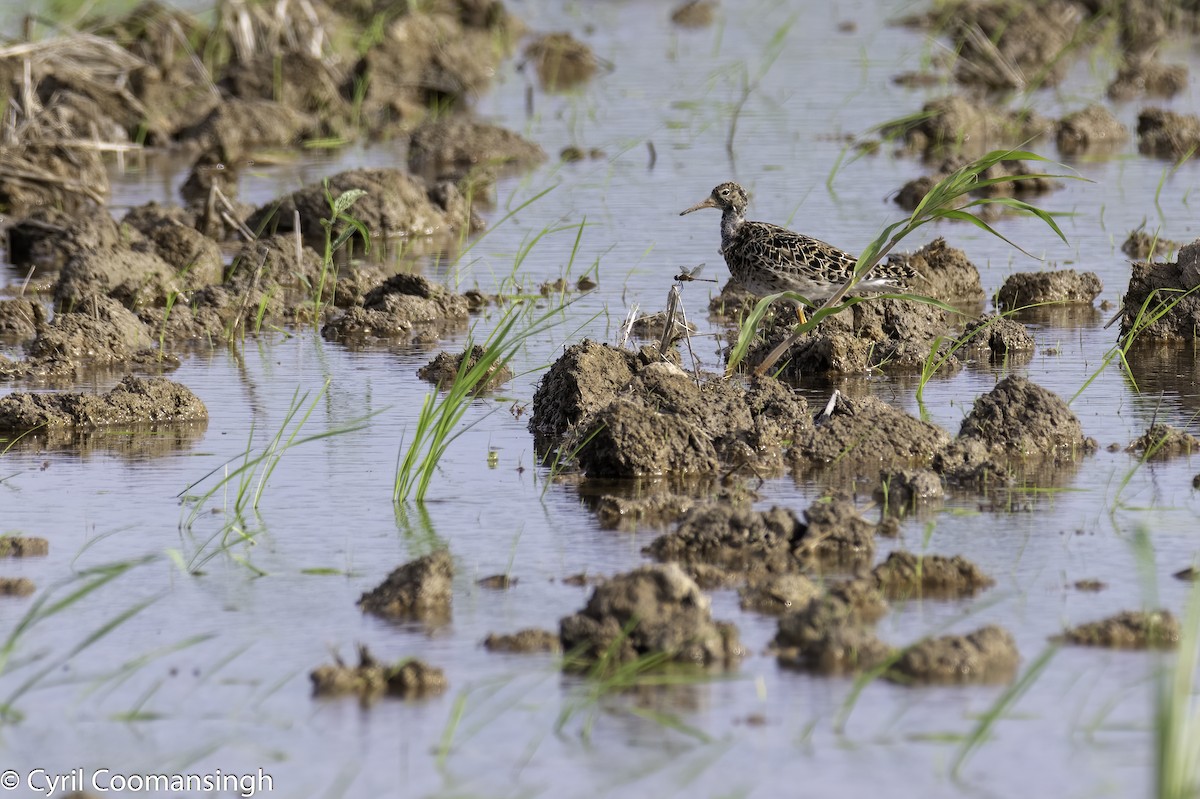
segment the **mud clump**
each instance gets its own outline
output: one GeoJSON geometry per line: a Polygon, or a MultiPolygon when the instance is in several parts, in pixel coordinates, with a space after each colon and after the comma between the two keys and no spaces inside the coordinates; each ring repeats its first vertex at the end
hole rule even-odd
{"type": "Polygon", "coordinates": [[[949,434],[937,426],[920,420],[873,397],[851,399],[839,394],[829,417],[822,416],[807,434],[794,440],[790,453],[795,466],[818,466],[838,461],[855,463],[862,466],[873,465],[876,471],[880,466],[915,466],[927,464],[950,440],[949,434]]]}
{"type": "MultiPolygon", "coordinates": [[[[970,197],[1009,197],[1026,198],[1036,196],[1059,188],[1060,184],[1048,177],[1041,177],[1020,160],[1004,160],[996,163],[979,173],[979,178],[983,181],[1002,178],[1021,178],[1015,180],[983,185],[958,198],[957,205],[964,205],[970,201],[970,197]]],[[[922,176],[906,183],[895,195],[895,202],[907,211],[914,211],[932,188],[951,174],[969,163],[969,159],[960,155],[943,160],[936,168],[933,174],[922,176]]]]}
{"type": "Polygon", "coordinates": [[[891,552],[886,560],[871,572],[883,595],[892,600],[899,600],[917,597],[948,598],[971,596],[993,585],[995,581],[985,574],[974,564],[960,556],[947,557],[938,555],[918,556],[906,551],[899,550],[891,552]]]}
{"type": "MultiPolygon", "coordinates": [[[[294,213],[299,212],[304,242],[317,249],[324,247],[325,229],[321,222],[331,214],[326,192],[336,198],[349,191],[358,190],[366,192],[346,211],[366,227],[373,239],[393,237],[419,238],[454,232],[470,225],[470,220],[448,213],[447,196],[431,190],[420,180],[400,170],[380,168],[352,170],[330,177],[328,181],[307,186],[261,207],[246,220],[246,225],[253,230],[263,230],[269,234],[294,232],[294,213]]],[[[337,223],[332,232],[335,238],[343,233],[346,223],[337,223]]]]}
{"type": "Polygon", "coordinates": [[[1092,303],[1104,288],[1098,276],[1091,272],[1080,273],[1070,269],[1062,270],[1013,274],[1006,279],[997,296],[997,305],[1011,311],[1029,305],[1051,303],[1092,303]]]}
{"type": "Polygon", "coordinates": [[[687,0],[672,10],[670,17],[672,23],[682,28],[689,28],[693,29],[707,27],[713,24],[717,5],[716,0],[687,0]]]}
{"type": "MultiPolygon", "coordinates": [[[[1187,293],[1200,283],[1200,239],[1180,248],[1175,263],[1136,262],[1132,264],[1131,275],[1123,301],[1121,335],[1128,335],[1138,324],[1138,336],[1154,340],[1173,341],[1192,341],[1200,327],[1200,293],[1187,293]],[[1141,309],[1153,292],[1158,298],[1159,303],[1171,303],[1156,320],[1138,319],[1141,309]]],[[[1157,306],[1152,299],[1148,308],[1153,309],[1157,306]]]]}
{"type": "Polygon", "coordinates": [[[1142,154],[1167,159],[1178,160],[1200,148],[1200,117],[1195,115],[1181,114],[1150,107],[1139,114],[1137,128],[1139,150],[1142,154]]]}
{"type": "Polygon", "coordinates": [[[524,51],[525,63],[532,63],[542,87],[549,91],[568,89],[593,78],[598,69],[599,61],[589,46],[565,32],[544,34],[529,44],[524,51]]]}
{"type": "Polygon", "coordinates": [[[528,427],[537,437],[558,438],[585,416],[595,412],[609,403],[619,390],[631,380],[638,366],[637,358],[632,353],[590,340],[586,340],[567,348],[539,383],[533,398],[533,413],[528,427]]]}
{"type": "MultiPolygon", "coordinates": [[[[469,352],[454,354],[444,352],[438,353],[431,362],[420,368],[417,372],[418,377],[441,387],[449,387],[457,378],[459,374],[467,375],[478,366],[479,362],[488,354],[483,345],[474,345],[469,352]]],[[[476,391],[491,390],[507,382],[512,379],[512,372],[506,365],[494,361],[476,382],[476,391]]]]}
{"type": "Polygon", "coordinates": [[[1004,379],[990,392],[977,399],[972,410],[964,420],[958,437],[978,440],[1007,454],[1020,456],[1049,455],[1071,459],[1075,452],[1095,447],[1084,439],[1080,422],[1064,401],[1059,396],[1023,377],[1014,375],[1004,379]]]}
{"type": "Polygon", "coordinates": [[[816,583],[802,574],[790,573],[782,573],[751,579],[749,583],[739,589],[740,605],[742,609],[766,614],[779,615],[805,606],[820,595],[820,590],[816,583]]]}
{"type": "Polygon", "coordinates": [[[522,630],[513,634],[489,634],[484,642],[484,647],[490,652],[521,653],[558,653],[562,651],[561,643],[558,635],[551,631],[531,628],[522,630]]]}
{"type": "Polygon", "coordinates": [[[960,151],[970,154],[978,155],[995,148],[1015,144],[1042,136],[1050,130],[1052,123],[1031,112],[1006,111],[959,96],[953,95],[926,103],[916,124],[882,131],[884,136],[902,135],[908,151],[922,154],[927,160],[960,151]]]}
{"type": "Polygon", "coordinates": [[[1180,639],[1180,626],[1176,618],[1168,611],[1161,610],[1152,612],[1134,611],[1125,611],[1107,619],[1077,626],[1064,632],[1059,640],[1071,644],[1119,649],[1141,649],[1152,648],[1167,649],[1176,647],[1180,639]]]}
{"type": "Polygon", "coordinates": [[[431,623],[442,623],[448,621],[451,614],[453,561],[447,550],[439,550],[431,554],[409,562],[392,571],[383,583],[362,595],[358,603],[363,611],[391,619],[414,619],[431,623]]]}
{"type": "Polygon", "coordinates": [[[884,676],[891,681],[904,684],[950,684],[1007,682],[1015,676],[1020,658],[1015,642],[1010,633],[997,626],[990,625],[967,635],[952,635],[924,640],[906,649],[884,676]]]}
{"type": "Polygon", "coordinates": [[[17,536],[7,536],[0,536],[0,557],[23,557],[46,556],[49,551],[49,544],[47,540],[39,537],[17,536]]]}
{"type": "Polygon", "coordinates": [[[22,299],[2,299],[0,303],[0,337],[22,340],[33,338],[46,323],[46,313],[40,302],[22,299]]]}
{"type": "Polygon", "coordinates": [[[698,665],[732,667],[744,654],[733,624],[712,621],[709,600],[695,583],[675,563],[642,567],[631,572],[615,576],[596,588],[584,609],[560,621],[560,638],[564,651],[579,650],[579,658],[569,666],[579,671],[600,660],[616,664],[629,663],[646,656],[666,656],[676,662],[698,665]]]}
{"type": "Polygon", "coordinates": [[[1179,250],[1183,245],[1183,243],[1151,235],[1143,230],[1139,229],[1131,232],[1121,247],[1122,252],[1131,258],[1142,261],[1151,260],[1157,257],[1164,257],[1179,250]]]}
{"type": "Polygon", "coordinates": [[[406,699],[442,694],[448,686],[444,671],[416,659],[405,659],[393,664],[383,664],[376,660],[364,644],[358,647],[359,664],[353,667],[345,665],[335,654],[335,664],[320,666],[310,673],[314,696],[323,697],[356,694],[365,704],[383,695],[406,699]]]}
{"type": "Polygon", "coordinates": [[[87,300],[96,293],[114,298],[127,307],[135,309],[141,306],[160,306],[165,304],[169,295],[182,290],[183,286],[177,282],[174,270],[156,254],[129,250],[103,250],[79,254],[66,264],[53,294],[59,308],[70,309],[84,306],[87,300]]]}
{"type": "Polygon", "coordinates": [[[1163,97],[1172,97],[1183,91],[1188,85],[1188,68],[1186,64],[1164,64],[1153,58],[1134,58],[1123,64],[1114,78],[1107,88],[1108,97],[1113,100],[1124,101],[1147,95],[1163,97]]]}
{"type": "Polygon", "coordinates": [[[806,511],[802,522],[791,509],[775,507],[766,512],[715,504],[700,507],[688,513],[675,531],[659,537],[644,550],[659,561],[678,562],[688,567],[704,564],[719,567],[725,581],[739,581],[750,575],[797,572],[819,563],[851,566],[870,561],[874,553],[874,526],[865,520],[849,500],[834,500],[814,504],[806,511]]]}
{"type": "Polygon", "coordinates": [[[940,502],[945,496],[945,488],[940,475],[929,469],[895,469],[880,471],[880,488],[876,490],[875,496],[878,501],[885,502],[889,511],[913,509],[922,504],[940,502]]]}
{"type": "Polygon", "coordinates": [[[971,351],[984,351],[989,359],[1003,359],[1022,354],[1031,354],[1035,348],[1035,342],[1023,324],[1003,316],[986,315],[967,324],[963,330],[964,349],[971,351]]]}
{"type": "Polygon", "coordinates": [[[1163,459],[1180,455],[1189,455],[1200,452],[1200,439],[1183,430],[1164,424],[1154,424],[1126,447],[1126,452],[1142,452],[1146,458],[1163,459]]]}
{"type": "Polygon", "coordinates": [[[34,593],[36,589],[34,582],[28,578],[24,577],[15,578],[11,577],[0,577],[0,595],[21,597],[28,596],[34,593]]]}
{"type": "MultiPolygon", "coordinates": [[[[757,379],[747,389],[732,381],[708,380],[697,386],[694,380],[673,364],[655,361],[640,368],[630,381],[607,403],[578,422],[562,446],[573,453],[589,477],[632,477],[715,472],[723,463],[772,470],[782,469],[782,444],[807,426],[807,407],[802,398],[770,377],[757,379]]],[[[534,423],[538,422],[541,391],[535,397],[534,423]]]]}
{"type": "Polygon", "coordinates": [[[37,428],[92,428],[120,424],[176,423],[208,420],[207,410],[201,400],[185,387],[162,378],[142,378],[127,375],[112,391],[102,395],[75,393],[31,393],[15,392],[0,398],[0,430],[31,430],[37,428]]]}
{"type": "Polygon", "coordinates": [[[660,490],[653,490],[637,496],[606,494],[597,499],[593,508],[600,526],[605,529],[635,530],[641,527],[662,527],[677,520],[692,509],[715,502],[731,507],[748,508],[757,497],[754,492],[740,484],[719,487],[712,482],[706,480],[693,483],[689,482],[684,492],[676,492],[664,487],[660,490]]]}
{"type": "Polygon", "coordinates": [[[1130,131],[1105,107],[1098,104],[1092,104],[1083,109],[1070,113],[1059,120],[1055,127],[1056,140],[1060,152],[1065,155],[1073,155],[1093,150],[1113,149],[1128,140],[1130,131]]]}
{"type": "Polygon", "coordinates": [[[853,580],[834,585],[823,595],[809,601],[806,605],[781,617],[772,646],[781,665],[828,674],[839,674],[871,669],[887,661],[893,654],[892,649],[864,627],[882,616],[887,610],[886,602],[871,580],[853,580]]]}
{"type": "Polygon", "coordinates": [[[239,158],[256,148],[269,147],[285,147],[297,145],[310,134],[319,135],[315,118],[269,99],[251,99],[229,98],[212,108],[204,118],[178,132],[175,140],[196,152],[214,150],[222,154],[225,159],[239,158]]]}
{"type": "Polygon", "coordinates": [[[1084,19],[1084,14],[1077,4],[1063,0],[1051,0],[1051,2],[1034,4],[995,2],[958,4],[951,35],[954,49],[959,55],[955,62],[955,77],[960,83],[977,84],[994,89],[1024,89],[1035,75],[1045,85],[1056,85],[1066,74],[1066,60],[1061,57],[1077,34],[1084,19]]]}
{"type": "Polygon", "coordinates": [[[541,147],[514,132],[496,125],[456,116],[441,118],[422,124],[410,136],[408,160],[410,170],[432,182],[448,181],[459,182],[469,177],[474,181],[492,182],[501,169],[527,169],[545,161],[547,156],[541,147]]]}
{"type": "Polygon", "coordinates": [[[951,303],[968,304],[982,304],[986,298],[978,269],[967,257],[964,251],[948,245],[941,236],[910,254],[889,256],[889,263],[901,261],[918,274],[909,287],[912,291],[951,303]]]}
{"type": "Polygon", "coordinates": [[[364,296],[362,305],[349,308],[345,313],[322,327],[322,335],[328,340],[361,342],[366,340],[407,337],[418,327],[428,329],[460,323],[468,319],[469,307],[466,298],[432,282],[423,276],[398,273],[371,290],[364,296]]]}

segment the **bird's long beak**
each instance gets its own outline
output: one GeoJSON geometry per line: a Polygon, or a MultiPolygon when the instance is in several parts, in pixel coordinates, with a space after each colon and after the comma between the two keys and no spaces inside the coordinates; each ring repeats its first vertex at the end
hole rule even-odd
{"type": "Polygon", "coordinates": [[[709,197],[697,204],[679,213],[681,216],[705,208],[717,207],[716,203],[710,195],[709,197]]]}

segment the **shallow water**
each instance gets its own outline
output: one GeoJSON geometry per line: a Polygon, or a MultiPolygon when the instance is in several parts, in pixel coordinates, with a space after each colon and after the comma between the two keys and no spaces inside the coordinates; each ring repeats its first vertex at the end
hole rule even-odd
{"type": "MultiPolygon", "coordinates": [[[[673,30],[667,2],[558,5],[536,0],[510,5],[535,30],[573,30],[616,66],[577,94],[534,94],[534,115],[526,115],[525,78],[508,63],[480,112],[539,141],[552,155],[568,144],[604,150],[604,159],[552,165],[500,183],[493,220],[550,186],[552,192],[491,231],[458,267],[425,267],[457,285],[495,291],[524,243],[548,226],[565,226],[533,247],[516,277],[527,289],[566,274],[578,226],[586,221],[571,280],[598,262],[599,288],[575,302],[551,335],[529,342],[503,395],[478,400],[465,421],[483,420],[453,442],[423,509],[390,502],[397,452],[429,387],[413,374],[433,353],[414,346],[351,352],[304,329],[192,355],[173,376],[203,398],[212,415],[205,431],[182,446],[147,455],[124,434],[84,452],[13,450],[0,459],[0,532],[45,536],[51,556],[5,563],[5,574],[32,577],[40,593],[69,594],[83,570],[107,563],[149,559],[28,632],[16,646],[0,690],[25,716],[4,735],[4,762],[19,768],[267,772],[282,796],[549,795],[858,795],[879,787],[908,796],[1142,795],[1151,783],[1151,655],[1062,649],[954,780],[948,774],[962,742],[1002,692],[998,687],[910,688],[874,682],[848,707],[853,682],[783,671],[763,652],[776,622],[739,611],[733,592],[713,592],[714,616],[735,621],[752,654],[732,678],[646,695],[587,699],[587,685],[555,673],[550,657],[490,655],[479,644],[487,633],[548,626],[582,606],[590,590],[561,583],[574,573],[612,574],[646,562],[639,550],[657,533],[601,531],[571,481],[553,482],[534,462],[531,437],[509,406],[529,403],[539,374],[567,344],[588,336],[612,342],[630,305],[659,310],[678,267],[705,262],[707,275],[724,279],[715,213],[676,216],[722,180],[736,178],[753,190],[751,216],[788,224],[853,251],[902,214],[888,196],[923,167],[885,153],[848,163],[824,186],[848,134],[914,111],[942,90],[897,89],[889,77],[917,65],[927,45],[917,33],[883,24],[910,3],[748,4],[710,30],[673,30]],[[365,428],[297,446],[283,455],[245,529],[254,545],[216,541],[235,491],[218,491],[189,525],[188,487],[250,447],[261,453],[300,392],[314,408],[300,435],[337,429],[367,417],[365,428]],[[358,641],[386,660],[413,655],[445,669],[452,688],[444,697],[409,703],[312,700],[307,673],[337,651],[349,660],[358,641]],[[453,624],[434,631],[364,617],[354,602],[399,563],[446,544],[457,563],[453,624]],[[740,66],[758,74],[771,38],[785,27],[786,44],[739,116],[733,161],[724,151],[730,110],[740,95],[740,66]],[[72,649],[139,602],[147,606],[75,655],[72,649]],[[508,571],[520,582],[506,593],[482,589],[475,580],[508,571]],[[187,562],[206,560],[200,577],[185,575],[170,555],[187,562]],[[672,714],[679,729],[635,714],[646,710],[672,714]]],[[[1192,350],[1155,353],[1135,373],[1141,394],[1116,367],[1100,368],[1116,336],[1100,312],[1066,324],[1033,324],[1037,355],[1012,367],[971,366],[925,387],[926,412],[953,433],[976,397],[1011,370],[1070,398],[1100,369],[1072,407],[1102,447],[1054,490],[1008,500],[959,495],[930,518],[905,520],[897,547],[968,557],[997,579],[997,587],[970,601],[898,603],[878,627],[894,644],[996,622],[1013,631],[1027,667],[1062,627],[1155,602],[1180,612],[1188,587],[1169,576],[1193,561],[1198,502],[1190,482],[1200,465],[1186,458],[1148,465],[1102,446],[1131,441],[1155,419],[1195,431],[1200,399],[1192,350]],[[1154,575],[1139,574],[1134,540],[1145,529],[1154,547],[1154,575]],[[1082,577],[1103,579],[1108,589],[1093,595],[1068,587],[1082,577]]],[[[1169,238],[1188,241],[1198,234],[1188,200],[1200,168],[1140,158],[1132,142],[1109,158],[1067,162],[1084,177],[1037,202],[1064,215],[1065,245],[1035,219],[1005,218],[996,229],[1051,263],[1096,271],[1115,302],[1129,277],[1120,242],[1145,219],[1169,238]]],[[[350,166],[404,163],[399,146],[374,146],[263,169],[249,178],[243,197],[255,203],[350,166]]],[[[1011,272],[1045,267],[974,228],[940,224],[917,232],[910,249],[942,234],[980,266],[989,293],[1011,272]]],[[[1065,86],[1034,95],[1038,111],[1055,116],[1102,95],[1112,56],[1080,61],[1065,86]]],[[[113,191],[115,208],[172,199],[186,172],[132,164],[113,191]]],[[[917,412],[914,377],[875,375],[838,384],[917,412]]],[[[762,503],[805,508],[822,487],[784,477],[762,485],[762,503]]],[[[684,304],[702,328],[710,283],[684,286],[684,304]]],[[[6,599],[0,606],[0,629],[11,630],[34,600],[6,599]]],[[[706,369],[720,368],[716,343],[700,337],[695,348],[706,369]]],[[[1166,105],[1196,113],[1200,96],[1194,87],[1166,105]]],[[[1200,58],[1180,44],[1163,55],[1200,68],[1200,58]]],[[[1129,125],[1143,102],[1115,108],[1129,125]]],[[[477,338],[491,328],[495,314],[476,323],[477,338]]],[[[441,343],[459,350],[466,331],[441,343]]]]}

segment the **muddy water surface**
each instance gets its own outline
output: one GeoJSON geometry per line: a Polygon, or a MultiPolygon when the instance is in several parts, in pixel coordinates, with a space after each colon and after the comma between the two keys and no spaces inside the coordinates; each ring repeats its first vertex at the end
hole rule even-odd
{"type": "MultiPolygon", "coordinates": [[[[672,27],[667,3],[639,1],[602,4],[513,3],[512,10],[536,30],[573,30],[614,66],[580,91],[525,99],[528,79],[509,63],[479,111],[557,153],[570,144],[604,154],[501,181],[490,223],[548,187],[552,191],[495,228],[460,264],[426,263],[425,274],[495,292],[525,245],[549,226],[514,276],[527,289],[598,266],[599,288],[572,304],[553,334],[528,343],[505,390],[474,403],[465,420],[477,423],[450,446],[424,507],[391,505],[396,456],[429,387],[414,376],[433,351],[415,347],[351,351],[304,329],[192,354],[173,376],[205,400],[212,418],[194,438],[150,453],[136,431],[118,431],[72,451],[15,448],[0,460],[0,528],[50,539],[49,557],[13,561],[4,568],[64,597],[90,567],[149,559],[35,627],[18,644],[0,690],[24,716],[5,738],[6,758],[30,767],[252,771],[262,767],[285,796],[368,795],[857,795],[885,786],[904,795],[1143,795],[1151,782],[1151,655],[1064,648],[953,781],[948,773],[962,741],[1003,690],[992,687],[911,688],[876,681],[854,698],[853,681],[784,671],[764,653],[777,622],[740,611],[734,591],[713,592],[714,617],[735,621],[750,654],[732,678],[661,691],[595,698],[581,680],[560,676],[549,656],[492,655],[480,643],[488,633],[547,627],[582,606],[591,590],[562,582],[572,573],[613,574],[645,563],[640,550],[657,533],[602,531],[572,481],[554,481],[536,464],[526,419],[509,408],[529,403],[538,378],[564,345],[588,336],[613,343],[630,305],[659,310],[678,267],[706,262],[706,273],[724,280],[716,213],[676,216],[726,178],[752,190],[751,217],[785,223],[855,252],[901,214],[889,195],[923,168],[886,152],[846,164],[826,187],[847,135],[916,110],[943,89],[897,89],[890,76],[920,63],[927,46],[921,34],[883,24],[908,8],[889,3],[761,4],[719,11],[716,26],[691,32],[672,27]],[[414,655],[445,669],[451,689],[439,698],[360,707],[352,700],[312,700],[307,673],[336,651],[349,660],[358,641],[386,660],[414,655]],[[354,603],[398,564],[446,545],[457,560],[452,623],[435,629],[365,617],[354,603]],[[258,505],[238,526],[253,543],[221,536],[236,501],[237,482],[211,496],[194,519],[180,495],[206,492],[241,452],[266,448],[298,396],[312,410],[298,438],[367,420],[361,428],[297,446],[279,460],[258,505]],[[744,72],[760,81],[740,114],[731,159],[725,143],[744,72]],[[143,602],[146,606],[113,632],[71,654],[89,635],[143,602]],[[507,592],[482,589],[475,581],[500,572],[519,579],[507,592]],[[766,57],[777,35],[784,44],[773,64],[766,57]],[[197,578],[177,563],[204,563],[197,578]]],[[[954,433],[977,397],[1009,373],[1021,374],[1069,399],[1096,374],[1071,406],[1101,449],[1049,487],[997,498],[965,494],[926,516],[904,520],[896,547],[968,557],[996,579],[996,586],[972,600],[897,603],[879,625],[881,638],[896,644],[995,622],[1012,631],[1027,666],[1064,627],[1156,602],[1181,611],[1188,587],[1169,577],[1196,557],[1195,458],[1139,465],[1122,448],[1155,420],[1193,430],[1200,403],[1191,351],[1148,357],[1133,382],[1101,361],[1117,336],[1101,311],[1030,323],[1038,350],[1028,362],[966,368],[925,387],[928,417],[954,433]],[[1141,529],[1155,546],[1153,575],[1140,573],[1133,543],[1141,529]],[[1084,594],[1070,586],[1081,578],[1102,580],[1105,591],[1084,594]]],[[[1143,159],[1132,142],[1108,158],[1067,162],[1084,177],[1039,201],[1062,216],[1066,245],[1033,219],[1003,218],[995,227],[1052,264],[1096,271],[1115,302],[1130,274],[1119,244],[1144,220],[1177,241],[1198,236],[1188,191],[1200,184],[1200,166],[1143,159]]],[[[242,198],[254,204],[349,166],[403,163],[402,149],[380,145],[264,168],[247,177],[242,198]]],[[[917,232],[912,249],[940,234],[979,265],[989,294],[1012,272],[1047,268],[972,227],[942,225],[917,232]]],[[[1054,117],[1101,96],[1114,66],[1100,57],[1075,64],[1065,85],[1033,96],[1040,112],[1054,117]]],[[[149,162],[115,178],[114,207],[171,199],[187,172],[149,162]]],[[[872,394],[916,414],[915,377],[876,375],[804,386],[813,404],[823,404],[830,389],[872,394]]],[[[762,484],[760,505],[804,508],[823,491],[820,482],[785,477],[762,484]]],[[[683,301],[704,335],[716,330],[704,319],[710,285],[685,285],[683,301]]],[[[702,335],[693,344],[704,368],[720,369],[718,344],[702,335]]],[[[31,608],[28,600],[5,599],[0,624],[8,630],[31,608]]],[[[1165,105],[1195,114],[1200,96],[1194,87],[1165,105]]],[[[1164,55],[1200,69],[1200,61],[1182,45],[1164,55]]],[[[1141,102],[1113,108],[1132,127],[1141,102]]],[[[120,376],[103,375],[79,390],[108,389],[120,376]]],[[[445,338],[442,349],[460,350],[466,332],[445,338]]]]}

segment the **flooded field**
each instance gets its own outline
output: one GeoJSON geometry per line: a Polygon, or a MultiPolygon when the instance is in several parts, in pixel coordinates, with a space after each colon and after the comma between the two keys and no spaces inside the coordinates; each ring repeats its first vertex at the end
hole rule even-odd
{"type": "MultiPolygon", "coordinates": [[[[881,2],[713,4],[711,21],[685,26],[658,0],[565,4],[533,0],[506,4],[526,30],[479,85],[412,98],[367,95],[358,112],[409,120],[340,146],[246,146],[233,173],[232,216],[252,227],[282,197],[350,170],[434,166],[430,192],[379,174],[347,213],[388,225],[400,212],[372,203],[391,190],[438,219],[438,235],[354,242],[337,281],[322,274],[323,231],[298,195],[308,254],[295,258],[290,209],[277,215],[279,251],[240,276],[222,272],[243,246],[234,224],[212,216],[216,278],[157,281],[68,266],[110,234],[95,203],[66,220],[13,207],[3,221],[43,248],[40,265],[10,243],[0,275],[3,296],[46,311],[26,332],[0,327],[0,419],[14,418],[11,394],[110,393],[131,373],[184,386],[139,418],[139,403],[58,406],[79,428],[48,421],[0,432],[0,534],[46,540],[47,554],[0,560],[0,577],[33,581],[0,604],[2,759],[21,779],[15,795],[35,795],[53,773],[269,775],[280,796],[857,796],[881,788],[902,796],[1182,796],[1163,787],[1156,695],[1174,652],[1060,644],[1066,630],[1139,610],[1143,644],[1175,644],[1187,607],[1192,583],[1173,576],[1196,562],[1199,462],[1186,439],[1166,458],[1160,430],[1136,450],[1126,449],[1156,424],[1199,435],[1200,390],[1189,306],[1180,300],[1173,336],[1153,332],[1118,354],[1137,309],[1109,328],[1136,269],[1122,247],[1133,230],[1184,245],[1200,236],[1194,206],[1200,173],[1185,121],[1173,134],[1183,150],[1149,155],[1143,111],[1200,114],[1200,89],[1185,83],[1167,98],[1108,87],[1139,41],[1132,0],[1085,18],[1086,3],[1056,3],[1045,26],[1066,31],[1052,58],[1032,67],[1018,54],[955,42],[955,22],[900,25],[926,4],[881,2]],[[748,216],[800,231],[856,254],[907,213],[895,200],[907,181],[954,170],[901,132],[881,139],[879,128],[956,93],[975,111],[1034,112],[1046,124],[1030,135],[1007,128],[949,136],[973,158],[999,146],[1027,149],[1058,163],[1026,165],[1065,177],[1025,200],[1052,213],[1066,241],[1041,219],[1011,211],[985,217],[1004,240],[963,220],[920,226],[895,251],[911,254],[941,237],[978,269],[980,290],[966,312],[997,312],[993,299],[1014,273],[1073,270],[1098,276],[1099,296],[1009,314],[1034,347],[959,348],[954,367],[922,375],[963,333],[965,319],[881,358],[897,337],[886,318],[872,346],[847,326],[845,369],[804,367],[758,382],[747,367],[720,384],[737,321],[709,314],[727,276],[717,211],[678,215],[727,180],[750,191],[748,216]],[[510,323],[511,378],[465,402],[421,499],[395,499],[404,454],[419,436],[422,404],[447,396],[416,374],[440,352],[458,354],[510,323]],[[505,169],[452,169],[457,135],[409,147],[410,116],[424,102],[453,121],[449,105],[523,137],[505,169]],[[314,669],[359,662],[359,644],[385,666],[412,657],[444,675],[412,668],[402,697],[314,696],[314,669]],[[677,284],[693,335],[676,349],[682,373],[636,355],[662,328],[627,337],[625,319],[664,310],[676,276],[703,263],[702,279],[677,284]],[[571,419],[569,393],[534,395],[554,364],[589,339],[616,379],[571,419]],[[704,632],[676,643],[705,669],[665,669],[646,648],[617,667],[668,595],[704,632]],[[897,552],[964,558],[985,581],[941,593],[920,578],[936,561],[916,561],[916,588],[890,592],[877,566],[897,552]],[[996,442],[976,403],[1001,383],[1018,398],[994,410],[1028,451],[948,465],[964,419],[976,419],[981,453],[996,442]],[[925,640],[970,633],[997,625],[998,671],[942,651],[941,680],[915,663],[925,640]],[[446,550],[404,612],[366,612],[358,603],[404,564],[446,550]],[[557,87],[530,41],[562,30],[591,49],[594,75],[557,87]],[[1127,134],[1081,150],[1054,122],[1098,102],[1127,134]],[[570,654],[489,652],[484,639],[536,627],[550,650],[607,623],[611,627],[570,654]],[[575,617],[624,575],[665,560],[630,590],[628,623],[575,617]],[[619,392],[649,429],[638,453],[622,452],[608,404],[619,392]],[[881,469],[918,471],[942,496],[911,502],[881,492],[881,469]],[[123,355],[98,354],[52,321],[70,313],[81,328],[107,319],[123,355]],[[843,590],[848,627],[810,632],[794,615],[843,590]],[[854,443],[870,434],[908,435],[921,421],[933,444],[906,454],[854,443]],[[1024,75],[1021,89],[958,83],[963,61],[1024,75]],[[267,289],[273,270],[306,275],[302,304],[267,289]],[[812,425],[836,389],[852,410],[812,425]],[[715,562],[687,549],[686,533],[722,552],[715,562]],[[80,217],[99,230],[59,243],[80,217]],[[744,609],[745,588],[761,588],[760,610],[744,609]],[[694,425],[676,450],[673,418],[694,425]],[[826,441],[844,418],[848,444],[826,441]]],[[[104,154],[104,208],[117,221],[150,202],[180,207],[205,147],[236,149],[221,131],[166,135],[149,125],[145,148],[104,154]]],[[[1174,17],[1154,41],[1157,63],[1200,69],[1192,21],[1174,17]]],[[[452,4],[489,22],[474,47],[498,35],[490,3],[452,4]]],[[[332,141],[345,131],[297,126],[299,139],[332,141]]],[[[262,127],[282,136],[288,121],[272,110],[262,127]]],[[[1183,740],[1182,762],[1200,762],[1197,742],[1183,740]]],[[[1187,716],[1190,683],[1171,700],[1187,716]]],[[[1183,623],[1184,653],[1197,632],[1183,623]]]]}

